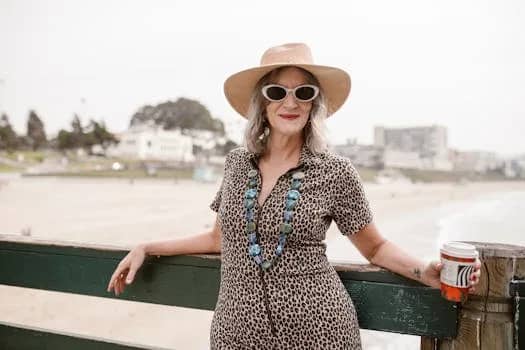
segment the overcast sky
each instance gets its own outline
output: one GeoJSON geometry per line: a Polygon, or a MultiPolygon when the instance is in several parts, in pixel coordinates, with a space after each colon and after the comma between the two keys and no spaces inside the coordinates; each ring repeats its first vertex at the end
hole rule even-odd
{"type": "Polygon", "coordinates": [[[144,104],[154,104],[183,96],[198,99],[238,137],[244,124],[225,100],[222,89],[223,82],[231,73],[257,65],[264,50],[268,47],[287,42],[305,42],[311,45],[316,63],[338,66],[348,71],[352,78],[352,92],[345,106],[327,121],[332,143],[342,143],[348,138],[356,138],[361,143],[372,143],[374,125],[393,127],[439,124],[448,127],[449,146],[462,150],[493,150],[506,155],[525,152],[525,2],[521,0],[369,1],[172,1],[56,1],[0,0],[0,112],[6,112],[17,132],[24,132],[29,109],[35,109],[45,123],[48,133],[53,134],[61,128],[68,128],[73,114],[105,120],[110,130],[116,132],[125,130],[133,113],[144,104]]]}

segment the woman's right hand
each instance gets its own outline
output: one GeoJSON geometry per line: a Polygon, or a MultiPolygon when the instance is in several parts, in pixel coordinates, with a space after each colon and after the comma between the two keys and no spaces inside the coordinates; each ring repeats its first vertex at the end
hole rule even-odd
{"type": "Polygon", "coordinates": [[[133,281],[136,273],[143,263],[146,257],[146,251],[144,245],[140,244],[135,247],[121,260],[110,279],[107,289],[108,292],[114,291],[117,296],[124,291],[126,284],[131,284],[133,281]]]}

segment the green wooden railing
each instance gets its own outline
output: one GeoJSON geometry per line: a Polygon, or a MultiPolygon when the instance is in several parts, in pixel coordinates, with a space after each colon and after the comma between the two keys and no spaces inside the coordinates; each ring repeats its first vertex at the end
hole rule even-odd
{"type": "MultiPolygon", "coordinates": [[[[361,328],[422,336],[427,340],[449,338],[456,336],[458,317],[458,305],[442,299],[438,290],[427,287],[372,265],[348,264],[337,264],[335,268],[353,300],[356,307],[361,328]]],[[[0,235],[0,284],[110,298],[117,298],[112,294],[106,292],[107,280],[118,263],[126,254],[126,250],[100,246],[76,246],[72,244],[31,240],[0,235]]],[[[220,257],[212,255],[148,258],[138,273],[135,282],[117,299],[123,299],[158,304],[213,310],[217,299],[220,274],[220,257]]],[[[0,314],[0,349],[148,349],[143,345],[118,343],[109,339],[86,338],[80,335],[58,332],[53,330],[39,329],[3,322],[0,314]]]]}

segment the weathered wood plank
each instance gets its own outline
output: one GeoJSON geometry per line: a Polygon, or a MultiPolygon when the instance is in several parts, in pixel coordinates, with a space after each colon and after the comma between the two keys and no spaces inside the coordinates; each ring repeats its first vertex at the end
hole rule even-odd
{"type": "Polygon", "coordinates": [[[0,245],[0,284],[103,297],[107,297],[167,305],[174,305],[200,309],[213,310],[216,303],[219,287],[220,270],[217,266],[213,267],[207,266],[208,261],[202,261],[204,267],[200,263],[203,259],[181,256],[147,260],[137,274],[135,282],[126,288],[125,292],[116,298],[112,293],[106,292],[107,283],[122,254],[118,254],[113,258],[106,258],[78,255],[62,251],[62,254],[17,250],[4,250],[0,245]]]}
{"type": "MultiPolygon", "coordinates": [[[[456,333],[457,308],[455,304],[447,302],[439,296],[439,291],[423,286],[380,268],[371,265],[337,264],[336,268],[358,311],[361,328],[438,337],[453,337],[456,333]]],[[[96,296],[116,298],[113,294],[105,292],[109,276],[127,251],[81,247],[64,244],[35,244],[31,242],[9,241],[2,241],[0,236],[0,284],[42,289],[96,296]]],[[[213,310],[218,296],[220,273],[220,260],[218,256],[179,256],[175,257],[148,258],[138,273],[135,282],[117,299],[123,299],[160,304],[213,310]]]]}
{"type": "MultiPolygon", "coordinates": [[[[515,326],[514,332],[515,332],[514,336],[515,340],[519,346],[518,350],[525,350],[525,297],[515,297],[514,300],[513,310],[514,320],[514,328],[515,326]]],[[[525,295],[525,293],[521,294],[518,295],[525,295]]]]}
{"type": "Polygon", "coordinates": [[[144,347],[134,344],[129,344],[112,342],[101,339],[83,337],[78,335],[61,333],[35,328],[31,328],[19,325],[11,325],[0,322],[0,349],[19,350],[31,350],[38,349],[45,350],[49,349],[58,350],[91,350],[95,349],[100,350],[135,350],[154,349],[150,347],[144,347]]]}
{"type": "Polygon", "coordinates": [[[368,325],[364,328],[391,332],[427,336],[439,338],[452,337],[456,336],[458,308],[456,303],[451,303],[440,296],[439,290],[425,287],[406,286],[383,283],[351,280],[343,280],[343,283],[351,295],[356,308],[360,325],[368,325]]]}

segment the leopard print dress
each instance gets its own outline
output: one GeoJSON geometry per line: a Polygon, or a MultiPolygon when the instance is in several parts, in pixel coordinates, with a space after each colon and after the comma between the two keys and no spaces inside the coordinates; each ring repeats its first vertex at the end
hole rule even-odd
{"type": "MultiPolygon", "coordinates": [[[[248,254],[249,243],[245,229],[244,193],[247,188],[248,172],[253,169],[258,169],[257,157],[243,148],[234,149],[227,156],[222,184],[210,207],[217,212],[222,234],[222,257],[220,289],[210,333],[210,344],[212,349],[361,349],[359,327],[353,303],[338,276],[326,258],[325,236],[333,218],[341,232],[348,235],[355,233],[372,221],[372,214],[358,174],[348,159],[327,152],[315,155],[304,145],[301,150],[299,165],[281,176],[271,191],[263,205],[255,204],[255,220],[264,259],[271,259],[277,245],[280,225],[283,220],[286,194],[289,189],[292,173],[299,169],[306,174],[300,189],[301,194],[293,218],[293,232],[289,235],[282,255],[269,270],[263,271],[248,254]]],[[[259,174],[259,191],[261,183],[259,174]]]]}

